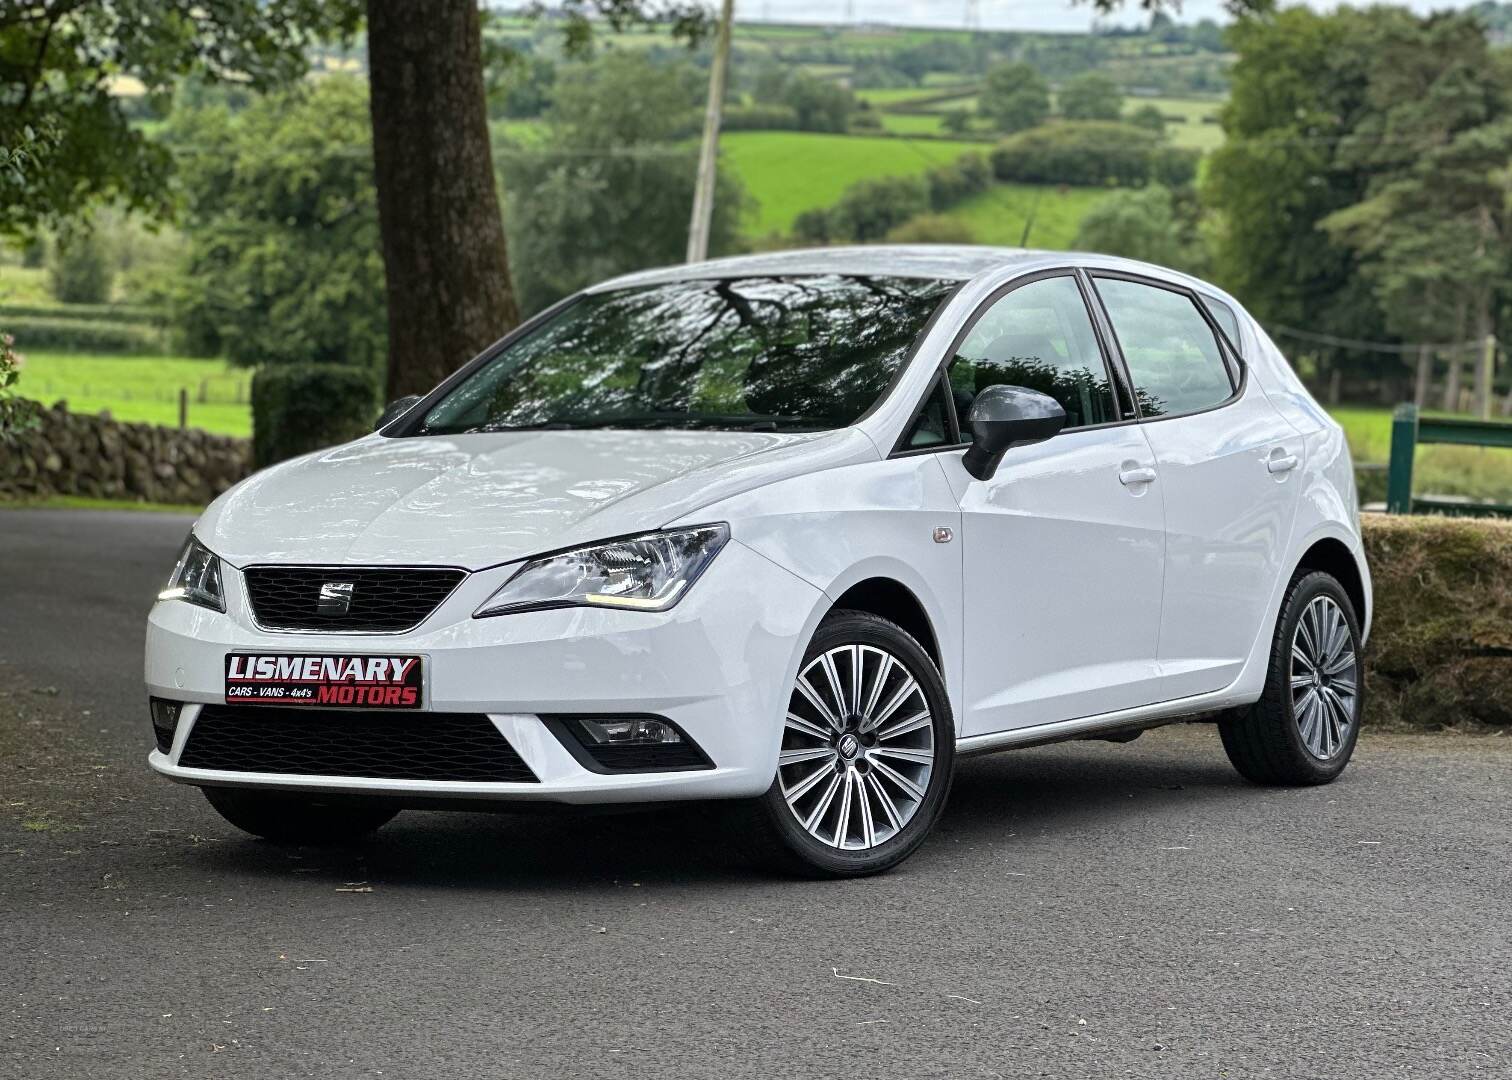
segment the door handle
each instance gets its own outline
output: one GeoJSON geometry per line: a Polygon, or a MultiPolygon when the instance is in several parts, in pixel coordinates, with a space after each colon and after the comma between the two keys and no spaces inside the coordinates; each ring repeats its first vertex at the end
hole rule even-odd
{"type": "Polygon", "coordinates": [[[1299,458],[1293,454],[1281,454],[1270,457],[1267,462],[1267,469],[1272,474],[1279,474],[1287,472],[1295,468],[1299,463],[1299,458]]]}
{"type": "Polygon", "coordinates": [[[1126,486],[1150,483],[1154,482],[1157,477],[1156,469],[1149,467],[1139,467],[1123,470],[1118,474],[1119,482],[1126,486]]]}

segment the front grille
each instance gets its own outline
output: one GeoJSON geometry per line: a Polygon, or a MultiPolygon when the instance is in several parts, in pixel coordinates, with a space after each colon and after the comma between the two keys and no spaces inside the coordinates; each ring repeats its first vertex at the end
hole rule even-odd
{"type": "Polygon", "coordinates": [[[537,778],[486,716],[479,714],[358,712],[276,707],[206,705],[194,724],[178,763],[185,767],[216,770],[409,780],[537,783],[537,778]]]}
{"type": "Polygon", "coordinates": [[[465,571],[449,568],[383,568],[262,566],[245,569],[244,578],[253,613],[259,626],[275,630],[348,632],[352,631],[397,633],[419,625],[448,597],[465,576],[465,571]],[[322,610],[321,593],[323,584],[346,583],[351,585],[349,604],[344,611],[322,610]]]}

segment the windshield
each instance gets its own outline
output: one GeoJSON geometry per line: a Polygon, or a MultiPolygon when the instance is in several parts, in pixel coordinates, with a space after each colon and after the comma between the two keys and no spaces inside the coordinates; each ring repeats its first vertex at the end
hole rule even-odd
{"type": "Polygon", "coordinates": [[[677,282],[587,295],[500,352],[434,405],[421,422],[419,434],[620,427],[815,431],[847,426],[859,419],[884,392],[916,338],[954,283],[901,278],[819,275],[677,282]]]}

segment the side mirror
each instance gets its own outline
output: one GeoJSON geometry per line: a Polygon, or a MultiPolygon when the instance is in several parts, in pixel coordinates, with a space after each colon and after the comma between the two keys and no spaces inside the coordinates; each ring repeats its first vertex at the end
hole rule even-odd
{"type": "Polygon", "coordinates": [[[968,472],[979,481],[991,478],[1008,449],[1047,440],[1060,432],[1067,420],[1064,408],[1055,400],[1042,392],[1018,386],[994,385],[980,391],[971,406],[966,418],[975,439],[966,452],[963,462],[968,472]]]}
{"type": "Polygon", "coordinates": [[[381,430],[408,411],[421,400],[422,395],[407,395],[388,404],[373,426],[375,431],[381,430]]]}

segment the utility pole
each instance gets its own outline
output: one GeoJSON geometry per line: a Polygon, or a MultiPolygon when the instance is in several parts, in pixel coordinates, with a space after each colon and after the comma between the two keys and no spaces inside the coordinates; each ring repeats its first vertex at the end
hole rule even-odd
{"type": "Polygon", "coordinates": [[[721,18],[716,32],[715,49],[711,67],[707,107],[687,248],[687,262],[698,262],[707,258],[717,174],[718,142],[727,83],[734,9],[734,0],[723,0],[721,18]]]}

